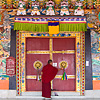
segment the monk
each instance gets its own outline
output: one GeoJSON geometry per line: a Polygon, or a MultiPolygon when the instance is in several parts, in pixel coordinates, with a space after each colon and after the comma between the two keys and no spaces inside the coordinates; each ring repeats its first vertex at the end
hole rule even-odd
{"type": "Polygon", "coordinates": [[[58,69],[57,68],[52,66],[52,60],[48,60],[48,64],[47,65],[43,67],[42,72],[42,97],[49,98],[51,98],[51,80],[53,80],[59,70],[63,69],[64,68],[58,69]]]}

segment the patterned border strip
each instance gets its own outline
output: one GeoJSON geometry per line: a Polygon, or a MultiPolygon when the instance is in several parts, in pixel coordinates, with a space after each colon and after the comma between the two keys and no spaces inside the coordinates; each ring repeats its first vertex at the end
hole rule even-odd
{"type": "Polygon", "coordinates": [[[82,34],[81,32],[80,43],[81,43],[80,48],[80,95],[82,95],[82,34]]]}
{"type": "Polygon", "coordinates": [[[17,95],[20,95],[19,89],[20,91],[19,86],[20,83],[19,78],[19,32],[17,32],[16,35],[16,85],[17,95]]]}
{"type": "MultiPolygon", "coordinates": [[[[80,54],[81,56],[80,52],[80,48],[81,50],[80,45],[81,45],[80,40],[81,35],[80,34],[82,33],[77,33],[76,35],[75,33],[76,39],[76,68],[77,66],[76,71],[76,91],[80,91],[80,54]]],[[[71,34],[73,34],[72,32],[71,34]]]]}
{"type": "Polygon", "coordinates": [[[84,94],[85,88],[85,33],[81,33],[81,40],[80,38],[81,42],[81,60],[80,67],[81,65],[80,70],[80,95],[86,95],[84,94]]]}
{"type": "Polygon", "coordinates": [[[83,33],[82,36],[82,95],[85,95],[84,90],[85,92],[85,33],[83,33]]]}
{"type": "Polygon", "coordinates": [[[61,17],[51,18],[53,17],[43,18],[45,17],[42,18],[38,17],[40,18],[34,17],[15,17],[15,22],[25,23],[29,23],[40,24],[48,24],[49,19],[50,20],[59,21],[61,23],[70,23],[68,22],[73,23],[86,23],[86,17],[79,17],[81,18],[78,17],[73,18],[75,17],[69,17],[71,18],[67,17],[63,18],[61,17]]]}
{"type": "Polygon", "coordinates": [[[21,85],[22,89],[21,93],[24,89],[25,92],[26,88],[26,80],[25,79],[26,75],[25,70],[25,66],[24,68],[25,63],[26,59],[25,61],[26,57],[25,55],[26,51],[25,42],[26,41],[25,36],[25,34],[21,35],[23,34],[20,32],[21,36],[21,71],[22,75],[21,76],[21,82],[22,84],[21,83],[22,87],[21,85]],[[24,60],[23,61],[23,59],[24,59],[24,60]]]}
{"type": "Polygon", "coordinates": [[[21,53],[22,49],[21,44],[21,34],[19,34],[19,56],[20,54],[19,59],[19,78],[20,84],[19,83],[20,92],[20,96],[22,93],[22,87],[21,89],[22,83],[21,78],[22,74],[21,71],[22,73],[21,68],[21,53]]]}
{"type": "Polygon", "coordinates": [[[0,80],[9,80],[9,76],[7,75],[0,75],[0,80]]]}
{"type": "Polygon", "coordinates": [[[92,76],[93,80],[100,80],[100,75],[94,75],[92,76]]]}
{"type": "Polygon", "coordinates": [[[16,86],[17,90],[17,95],[21,95],[22,90],[21,89],[21,35],[18,31],[16,35],[17,36],[16,41],[16,80],[17,88],[16,86]]]}
{"type": "Polygon", "coordinates": [[[0,80],[9,80],[9,77],[6,78],[0,77],[0,80]]]}

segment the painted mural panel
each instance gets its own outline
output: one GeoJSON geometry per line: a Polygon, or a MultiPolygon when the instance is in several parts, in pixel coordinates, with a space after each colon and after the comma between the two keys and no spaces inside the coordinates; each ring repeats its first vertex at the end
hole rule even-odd
{"type": "Polygon", "coordinates": [[[92,61],[92,73],[93,77],[92,75],[93,79],[93,90],[100,90],[100,35],[98,30],[97,32],[92,30],[91,31],[91,47],[92,61]]]}
{"type": "Polygon", "coordinates": [[[93,76],[93,80],[100,80],[100,49],[99,51],[100,47],[100,34],[99,34],[96,32],[92,30],[91,33],[91,46],[92,60],[92,66],[93,76]]]}
{"type": "Polygon", "coordinates": [[[2,12],[3,17],[4,15],[3,20],[1,20],[3,24],[2,26],[1,24],[0,37],[0,75],[6,75],[6,58],[9,57],[10,53],[10,31],[11,33],[10,29],[10,25],[9,16],[7,15],[7,11],[3,10],[2,11],[2,12]]]}

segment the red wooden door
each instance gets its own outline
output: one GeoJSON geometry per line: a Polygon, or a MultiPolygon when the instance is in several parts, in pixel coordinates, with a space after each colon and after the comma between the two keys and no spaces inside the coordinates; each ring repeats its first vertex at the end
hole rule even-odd
{"type": "MultiPolygon", "coordinates": [[[[57,53],[56,51],[60,51],[75,50],[75,39],[69,38],[70,39],[66,38],[53,38],[52,41],[48,38],[27,38],[26,41],[26,52],[27,50],[26,57],[26,91],[41,91],[42,89],[42,84],[41,82],[36,80],[37,79],[32,77],[37,76],[37,70],[34,66],[34,62],[37,61],[38,61],[42,62],[43,66],[47,64],[47,62],[50,58],[50,54],[52,53],[52,58],[54,63],[57,63],[57,68],[59,68],[59,64],[61,61],[65,61],[68,63],[68,67],[65,70],[67,74],[67,75],[71,76],[69,75],[75,75],[75,53],[59,53],[59,52],[57,53]],[[52,51],[50,48],[52,45],[52,51]],[[51,41],[53,43],[50,43],[51,41]]],[[[74,79],[62,80],[60,79],[62,78],[55,78],[52,83],[54,85],[52,85],[53,87],[52,88],[57,90],[58,91],[75,91],[75,77],[74,79]]],[[[62,76],[63,72],[64,71],[59,71],[57,75],[62,76]]],[[[40,74],[42,69],[43,68],[39,69],[39,74],[40,74]]]]}
{"type": "MultiPolygon", "coordinates": [[[[40,81],[36,80],[37,79],[33,77],[35,76],[36,78],[37,74],[37,70],[34,66],[35,61],[39,61],[42,62],[43,66],[47,64],[48,59],[50,58],[49,55],[50,54],[42,54],[36,53],[38,51],[48,51],[49,49],[49,39],[35,38],[27,38],[26,41],[26,48],[27,52],[30,51],[35,51],[36,52],[35,53],[27,53],[26,56],[26,91],[41,91],[42,89],[42,83],[40,81]],[[28,77],[29,75],[29,79],[28,77]],[[31,78],[32,77],[34,78],[31,78]]],[[[41,74],[41,72],[42,68],[40,69],[39,70],[39,74],[41,74]]]]}
{"type": "MultiPolygon", "coordinates": [[[[75,52],[73,53],[63,53],[63,54],[61,53],[57,54],[59,53],[54,53],[53,56],[53,62],[56,63],[57,63],[57,68],[61,68],[60,67],[59,63],[62,61],[68,62],[67,63],[68,65],[66,69],[65,67],[65,71],[67,75],[67,77],[70,76],[75,76],[75,68],[76,70],[75,65],[75,52]]],[[[53,51],[74,51],[75,49],[75,39],[73,38],[66,38],[68,39],[64,38],[63,39],[61,38],[59,39],[53,39],[53,51]]],[[[55,89],[57,91],[75,91],[75,86],[76,86],[75,82],[75,78],[67,78],[67,80],[61,80],[61,78],[55,78],[53,81],[53,89],[55,89]]],[[[63,71],[62,70],[58,72],[57,75],[61,76],[63,75],[63,71]]]]}

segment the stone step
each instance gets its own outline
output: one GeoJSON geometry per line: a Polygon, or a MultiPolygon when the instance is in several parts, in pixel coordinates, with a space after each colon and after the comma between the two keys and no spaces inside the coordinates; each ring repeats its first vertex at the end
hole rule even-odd
{"type": "MultiPolygon", "coordinates": [[[[73,98],[85,98],[85,96],[51,96],[52,99],[60,99],[73,98]]],[[[16,96],[16,98],[29,98],[40,99],[44,99],[44,97],[40,96],[16,96]]]]}
{"type": "MultiPolygon", "coordinates": [[[[50,94],[53,96],[55,96],[56,93],[58,96],[80,96],[80,93],[78,92],[54,92],[54,91],[50,94]]],[[[42,94],[42,92],[22,92],[22,96],[41,96],[42,94]]]]}

